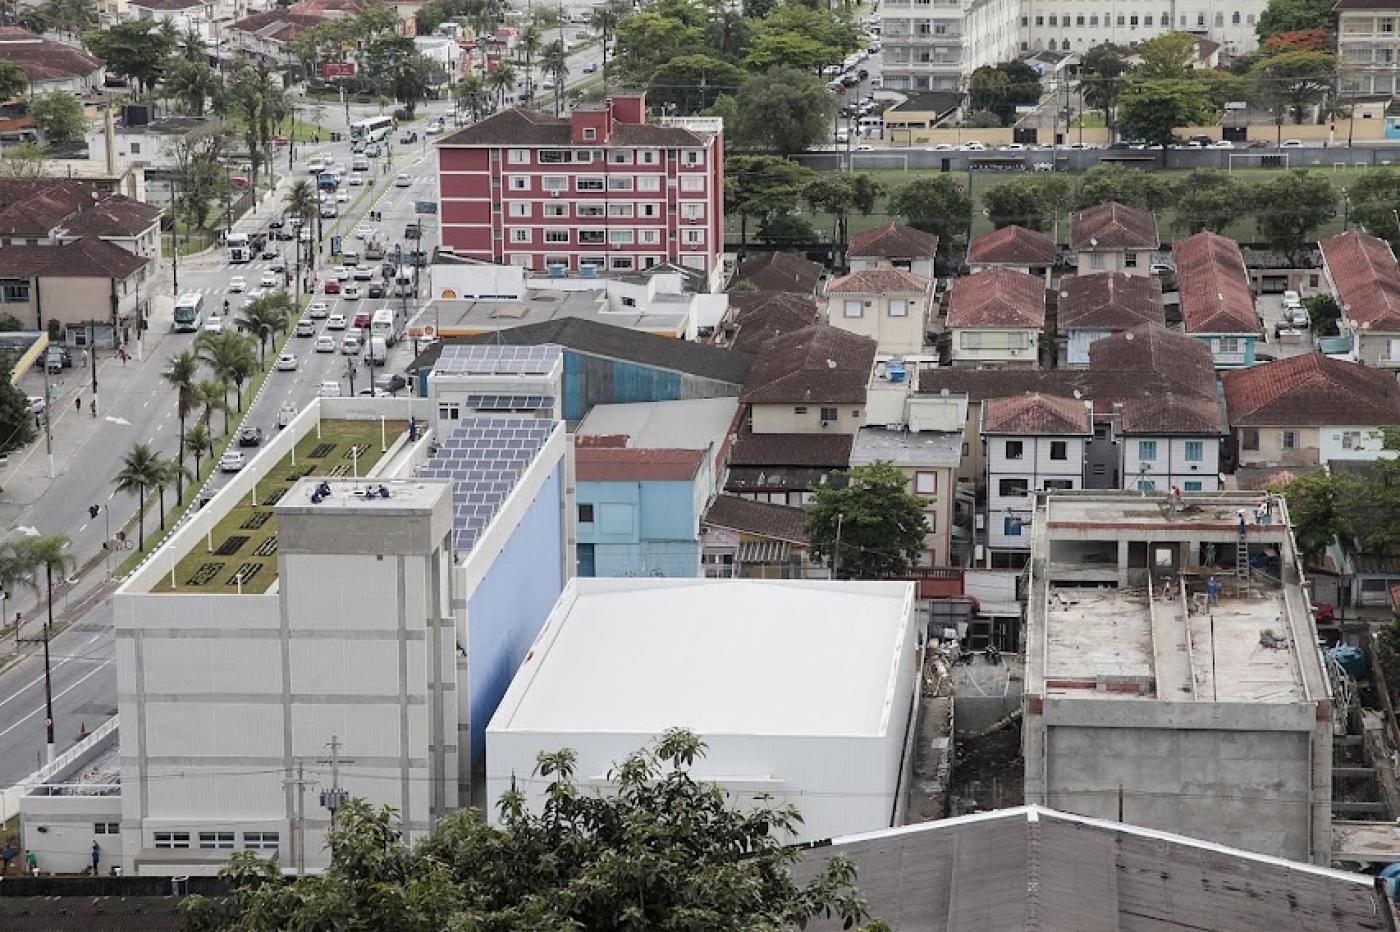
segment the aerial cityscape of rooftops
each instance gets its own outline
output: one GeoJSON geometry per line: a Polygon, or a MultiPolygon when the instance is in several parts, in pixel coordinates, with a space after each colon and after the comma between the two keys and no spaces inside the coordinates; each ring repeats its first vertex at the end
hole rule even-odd
{"type": "Polygon", "coordinates": [[[1400,930],[1400,19],[1400,0],[1245,0],[1240,4],[865,0],[21,0],[0,10],[0,929],[60,931],[295,928],[1051,930],[1400,930]]]}

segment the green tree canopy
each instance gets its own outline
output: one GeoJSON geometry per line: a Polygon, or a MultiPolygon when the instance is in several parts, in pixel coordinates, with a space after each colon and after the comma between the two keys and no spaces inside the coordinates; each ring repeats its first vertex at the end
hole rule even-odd
{"type": "Polygon", "coordinates": [[[763,223],[771,215],[789,213],[797,206],[813,176],[811,171],[803,166],[786,158],[770,156],[738,156],[726,160],[726,178],[725,191],[726,213],[740,216],[741,256],[746,251],[748,224],[751,219],[763,223]]]}
{"type": "Polygon", "coordinates": [[[1085,105],[1103,111],[1106,123],[1110,130],[1116,127],[1117,107],[1121,91],[1121,79],[1131,68],[1126,48],[1110,43],[1104,43],[1093,47],[1084,54],[1081,64],[1081,81],[1085,105]]]}
{"type": "Polygon", "coordinates": [[[822,7],[820,9],[795,3],[783,3],[755,25],[745,65],[752,70],[761,71],[779,65],[817,72],[823,66],[839,60],[859,46],[859,32],[847,14],[822,7]]]}
{"type": "Polygon", "coordinates": [[[106,64],[108,70],[120,76],[136,82],[141,91],[148,92],[162,74],[166,64],[177,44],[177,38],[173,31],[162,28],[153,20],[124,20],[104,29],[88,31],[83,37],[84,45],[106,64]]]}
{"type": "Polygon", "coordinates": [[[330,840],[331,864],[325,873],[284,882],[278,864],[239,851],[223,875],[234,891],[226,903],[190,896],[183,905],[189,925],[206,931],[242,929],[393,929],[397,932],[661,929],[791,929],[828,915],[849,927],[867,918],[851,861],[835,857],[809,883],[797,883],[790,868],[800,855],[786,844],[801,818],[793,807],[734,809],[722,788],[695,780],[689,772],[706,747],[693,733],[671,728],[651,747],[636,751],[607,774],[616,790],[599,796],[578,786],[572,751],[541,755],[532,777],[549,782],[534,812],[520,791],[510,790],[499,800],[500,827],[486,825],[478,813],[466,808],[443,818],[417,845],[405,845],[398,814],[353,799],[340,809],[330,840]]]}
{"type": "Polygon", "coordinates": [[[939,174],[917,179],[894,192],[890,201],[891,208],[906,219],[911,226],[938,236],[940,253],[945,253],[954,244],[965,240],[971,223],[972,203],[970,195],[949,175],[939,174]]]}
{"type": "Polygon", "coordinates": [[[1022,61],[1009,61],[993,66],[982,66],[975,70],[969,78],[968,89],[971,110],[977,112],[988,111],[997,114],[1001,125],[1009,124],[1014,118],[1017,106],[1036,104],[1040,98],[1041,88],[1039,75],[1022,61]]]}
{"type": "Polygon", "coordinates": [[[1164,148],[1173,141],[1175,127],[1215,122],[1219,112],[1212,102],[1208,88],[1203,82],[1189,79],[1141,79],[1135,74],[1124,85],[1120,102],[1119,124],[1123,132],[1130,136],[1164,148]]]}
{"type": "Polygon", "coordinates": [[[815,175],[804,191],[804,197],[813,210],[830,214],[833,218],[832,240],[843,254],[849,238],[848,223],[850,213],[856,210],[866,216],[873,211],[884,190],[883,185],[867,173],[837,172],[822,172],[815,175]]]}
{"type": "Polygon", "coordinates": [[[741,86],[736,99],[739,117],[736,133],[739,141],[746,145],[786,155],[803,151],[829,135],[836,110],[836,100],[817,76],[794,68],[778,66],[750,78],[741,86]]]}
{"type": "Polygon", "coordinates": [[[1174,186],[1177,224],[1185,234],[1192,234],[1206,229],[1222,234],[1228,226],[1245,215],[1248,187],[1234,175],[1219,169],[1204,168],[1193,170],[1174,186]]]}
{"type": "Polygon", "coordinates": [[[26,73],[17,65],[9,61],[0,61],[0,101],[8,100],[21,96],[27,91],[29,84],[26,73]]]}
{"type": "Polygon", "coordinates": [[[84,140],[87,123],[85,111],[80,101],[69,91],[55,90],[32,98],[28,105],[28,112],[47,143],[58,146],[73,144],[84,140]]]}
{"type": "Polygon", "coordinates": [[[1021,176],[989,188],[982,194],[981,201],[988,218],[996,228],[1017,225],[1043,232],[1049,232],[1053,229],[1056,217],[1065,213],[1071,205],[1072,185],[1068,178],[1058,174],[1037,174],[1021,176]]]}
{"type": "Polygon", "coordinates": [[[18,387],[11,383],[12,366],[7,364],[0,373],[0,452],[8,452],[24,446],[34,439],[36,431],[35,416],[29,412],[25,395],[18,387]]]}
{"type": "Polygon", "coordinates": [[[1269,0],[1256,25],[1256,33],[1261,41],[1280,34],[1315,29],[1321,29],[1331,32],[1335,31],[1336,19],[1334,0],[1269,0]]]}
{"type": "Polygon", "coordinates": [[[1133,76],[1141,81],[1176,80],[1184,79],[1190,76],[1196,56],[1195,36],[1184,32],[1172,32],[1159,35],[1138,44],[1135,50],[1140,63],[1133,69],[1133,76]]]}
{"type": "Polygon", "coordinates": [[[647,93],[648,105],[664,108],[671,107],[678,115],[692,115],[713,105],[721,93],[735,93],[745,79],[745,73],[737,66],[705,54],[682,55],[664,64],[653,72],[647,93]]]}
{"type": "Polygon", "coordinates": [[[626,79],[637,84],[646,84],[658,68],[676,58],[693,53],[703,45],[703,27],[699,25],[688,25],[680,20],[665,16],[652,8],[621,18],[616,27],[616,48],[613,61],[614,68],[626,79]]]}
{"type": "Polygon", "coordinates": [[[814,491],[813,502],[807,513],[804,529],[811,538],[813,554],[833,565],[837,578],[878,579],[906,573],[922,550],[927,524],[923,511],[925,500],[908,492],[909,479],[901,469],[886,461],[877,461],[869,465],[853,467],[845,473],[846,483],[842,486],[828,485],[814,491]]]}
{"type": "Polygon", "coordinates": [[[1287,51],[1264,59],[1253,66],[1249,75],[1254,91],[1254,100],[1276,113],[1276,122],[1282,122],[1284,109],[1291,110],[1294,124],[1302,124],[1310,107],[1325,101],[1335,88],[1338,72],[1337,59],[1332,53],[1317,51],[1287,51]]]}
{"type": "Polygon", "coordinates": [[[1315,238],[1316,230],[1337,214],[1337,194],[1330,180],[1322,173],[1296,169],[1255,184],[1249,195],[1260,235],[1272,247],[1295,259],[1306,244],[1315,238]]]}
{"type": "Polygon", "coordinates": [[[1113,201],[1155,212],[1160,211],[1172,202],[1172,194],[1170,186],[1161,175],[1137,169],[1129,169],[1120,165],[1100,163],[1082,174],[1079,179],[1074,198],[1076,210],[1107,202],[1113,201]]]}
{"type": "Polygon", "coordinates": [[[1400,170],[1392,167],[1370,168],[1348,187],[1351,219],[1372,235],[1388,240],[1394,249],[1400,250],[1400,222],[1396,218],[1396,212],[1400,210],[1400,170]]]}

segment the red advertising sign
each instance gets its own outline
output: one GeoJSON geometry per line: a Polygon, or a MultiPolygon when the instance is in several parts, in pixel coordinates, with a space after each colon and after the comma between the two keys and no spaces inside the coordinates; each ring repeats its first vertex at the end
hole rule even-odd
{"type": "Polygon", "coordinates": [[[355,62],[329,62],[321,64],[320,69],[322,78],[346,78],[354,76],[355,72],[355,62]]]}

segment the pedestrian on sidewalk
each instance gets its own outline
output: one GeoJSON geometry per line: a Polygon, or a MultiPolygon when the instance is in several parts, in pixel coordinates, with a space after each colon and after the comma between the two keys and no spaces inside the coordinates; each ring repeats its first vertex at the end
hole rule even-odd
{"type": "Polygon", "coordinates": [[[97,877],[99,873],[99,863],[101,855],[101,849],[98,843],[94,841],[91,851],[92,871],[94,877],[97,877]]]}
{"type": "Polygon", "coordinates": [[[82,406],[81,401],[81,397],[75,394],[75,410],[77,413],[81,413],[82,406]]]}
{"type": "Polygon", "coordinates": [[[26,868],[32,876],[38,877],[39,873],[39,869],[36,855],[31,848],[26,850],[25,859],[26,868]]]}
{"type": "Polygon", "coordinates": [[[0,876],[8,876],[11,862],[13,861],[17,853],[16,849],[12,841],[7,840],[3,848],[0,848],[0,864],[4,865],[0,872],[0,876]]]}
{"type": "Polygon", "coordinates": [[[89,405],[92,417],[95,419],[97,416],[97,402],[95,398],[90,401],[90,405],[89,405]]]}

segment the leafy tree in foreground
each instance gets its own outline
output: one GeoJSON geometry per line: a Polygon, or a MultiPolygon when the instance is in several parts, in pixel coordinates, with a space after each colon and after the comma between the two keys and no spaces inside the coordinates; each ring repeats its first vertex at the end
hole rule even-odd
{"type": "Polygon", "coordinates": [[[1318,29],[1330,32],[1335,30],[1336,18],[1334,0],[1270,0],[1258,20],[1255,34],[1263,41],[1279,34],[1318,29]]]}
{"type": "Polygon", "coordinates": [[[826,486],[816,491],[803,528],[811,538],[813,554],[833,564],[838,578],[877,579],[905,573],[922,550],[927,523],[923,513],[923,498],[908,493],[908,476],[888,461],[877,461],[868,466],[853,467],[846,473],[847,483],[841,488],[826,486]]]}
{"type": "Polygon", "coordinates": [[[1194,170],[1175,185],[1177,225],[1186,233],[1192,234],[1205,230],[1222,233],[1229,224],[1242,218],[1246,212],[1247,186],[1235,176],[1219,169],[1203,168],[1194,170]]]}
{"type": "Polygon", "coordinates": [[[1050,232],[1053,228],[1056,217],[1066,211],[1070,205],[1072,186],[1069,179],[1059,174],[1025,175],[988,188],[981,196],[982,205],[989,219],[996,228],[1017,225],[1042,232],[1050,232]]]}
{"type": "Polygon", "coordinates": [[[1133,71],[1134,77],[1144,81],[1185,79],[1189,76],[1196,56],[1195,36],[1185,32],[1172,32],[1159,35],[1138,44],[1135,51],[1140,62],[1133,71]]]}
{"type": "Polygon", "coordinates": [[[911,226],[938,236],[940,253],[945,253],[953,243],[962,241],[966,236],[971,223],[972,201],[967,192],[948,175],[940,174],[917,179],[895,192],[890,201],[890,207],[896,213],[904,217],[911,226]]]}
{"type": "Polygon", "coordinates": [[[65,145],[80,141],[84,138],[87,123],[83,107],[75,95],[68,91],[54,90],[33,98],[28,105],[28,113],[48,144],[65,145]]]}
{"type": "Polygon", "coordinates": [[[786,155],[802,151],[828,137],[832,128],[836,107],[835,98],[817,76],[790,67],[778,66],[747,80],[739,89],[736,100],[740,119],[735,133],[741,143],[786,155]]]}
{"type": "Polygon", "coordinates": [[[1315,336],[1331,336],[1338,334],[1338,325],[1341,315],[1341,308],[1332,294],[1318,293],[1303,300],[1309,315],[1310,327],[1315,336]]]}
{"type": "Polygon", "coordinates": [[[1400,225],[1396,219],[1396,211],[1400,211],[1400,170],[1389,167],[1380,167],[1368,170],[1350,185],[1348,191],[1351,219],[1372,235],[1388,240],[1394,248],[1400,248],[1400,225]]]}
{"type": "Polygon", "coordinates": [[[1081,67],[1081,81],[1085,104],[1089,107],[1101,110],[1105,116],[1105,122],[1111,134],[1117,124],[1117,107],[1120,95],[1121,83],[1120,78],[1131,69],[1128,59],[1129,50],[1111,43],[1103,43],[1088,50],[1083,57],[1081,67]]]}
{"type": "Polygon", "coordinates": [[[1111,201],[1155,212],[1167,207],[1172,201],[1171,187],[1161,175],[1137,169],[1131,169],[1118,165],[1101,163],[1088,170],[1080,177],[1074,198],[1076,210],[1111,201]]]}
{"type": "MultiPolygon", "coordinates": [[[[488,827],[477,812],[462,809],[439,822],[428,837],[411,847],[404,845],[397,815],[353,799],[340,809],[330,841],[331,865],[323,874],[282,883],[277,864],[240,851],[222,875],[234,892],[225,903],[190,896],[183,905],[188,927],[206,932],[237,929],[393,929],[399,932],[583,930],[772,930],[797,928],[818,917],[835,917],[850,927],[866,918],[866,907],[854,885],[855,870],[848,860],[834,857],[814,880],[799,885],[789,870],[799,855],[783,845],[801,819],[793,808],[733,810],[719,786],[694,781],[689,772],[705,745],[691,732],[672,728],[653,747],[636,751],[608,774],[617,791],[603,797],[584,792],[575,781],[575,754],[567,750],[541,755],[533,775],[549,780],[538,814],[528,810],[522,793],[511,789],[499,801],[502,825],[488,827]]],[[[883,923],[869,923],[865,930],[888,929],[883,923]]]]}
{"type": "Polygon", "coordinates": [[[0,453],[11,451],[27,444],[34,438],[36,432],[35,417],[28,411],[26,397],[20,389],[11,383],[10,376],[12,369],[7,365],[0,373],[0,453]]]}
{"type": "Polygon", "coordinates": [[[1282,123],[1284,110],[1291,111],[1294,124],[1302,124],[1308,111],[1313,105],[1321,103],[1331,94],[1338,75],[1337,57],[1328,52],[1308,51],[1288,51],[1263,59],[1251,69],[1250,76],[1255,86],[1255,100],[1275,111],[1277,123],[1282,123]]]}
{"type": "Polygon", "coordinates": [[[7,100],[21,96],[27,91],[29,84],[26,73],[11,61],[0,61],[0,101],[7,100]]]}
{"type": "Polygon", "coordinates": [[[1296,169],[1252,186],[1250,197],[1260,235],[1273,247],[1295,260],[1302,247],[1314,238],[1317,229],[1337,214],[1337,194],[1330,180],[1324,174],[1296,169]]]}
{"type": "Polygon", "coordinates": [[[790,213],[797,205],[812,176],[812,171],[789,159],[770,156],[740,156],[728,160],[726,164],[725,206],[727,212],[740,216],[740,261],[746,256],[749,219],[755,219],[761,223],[774,213],[790,213]]]}

